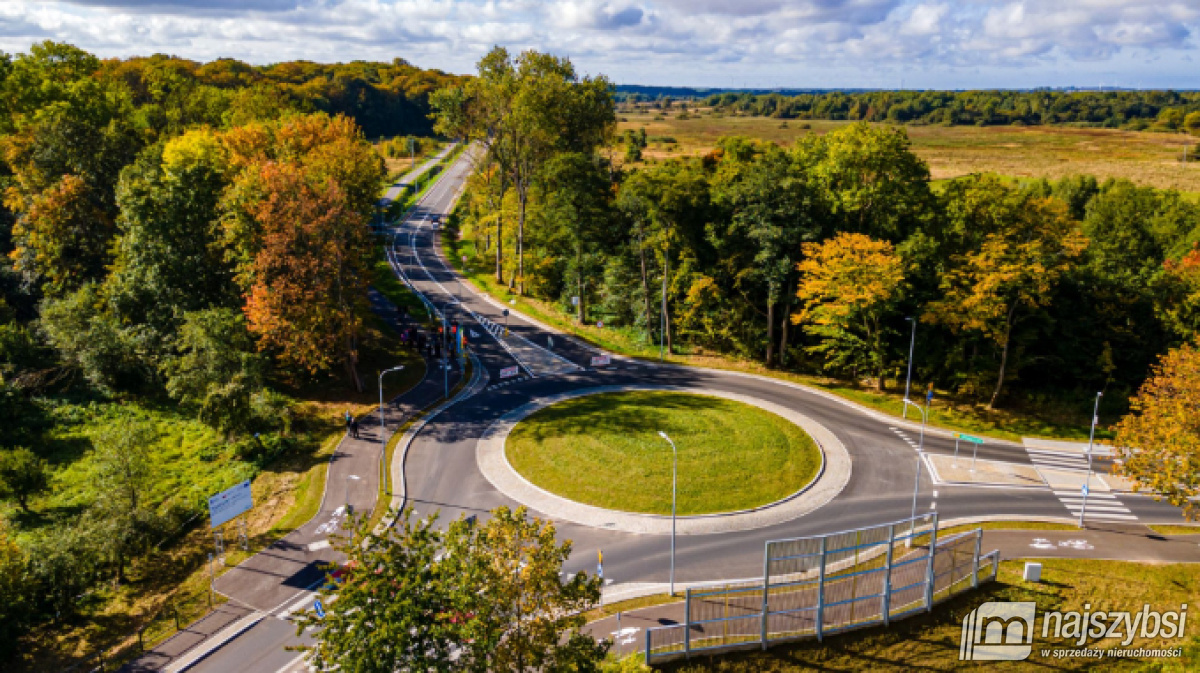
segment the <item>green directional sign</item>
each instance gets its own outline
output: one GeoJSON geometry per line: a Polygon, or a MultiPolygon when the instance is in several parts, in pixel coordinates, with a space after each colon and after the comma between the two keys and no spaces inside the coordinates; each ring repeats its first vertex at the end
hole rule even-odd
{"type": "Polygon", "coordinates": [[[965,434],[956,432],[954,435],[956,439],[960,439],[971,443],[980,444],[984,443],[984,440],[980,438],[965,434]]]}

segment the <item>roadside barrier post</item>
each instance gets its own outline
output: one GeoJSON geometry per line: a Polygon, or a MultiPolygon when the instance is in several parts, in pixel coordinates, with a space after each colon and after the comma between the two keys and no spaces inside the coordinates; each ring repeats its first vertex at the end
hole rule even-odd
{"type": "Polygon", "coordinates": [[[685,658],[690,658],[691,622],[691,600],[692,590],[690,587],[685,590],[685,601],[684,644],[684,650],[685,658]]]}
{"type": "Polygon", "coordinates": [[[982,529],[977,529],[972,562],[972,589],[978,588],[978,574],[982,540],[982,529]]]}
{"type": "Polygon", "coordinates": [[[825,593],[824,594],[826,569],[826,554],[828,537],[826,536],[821,538],[820,549],[820,558],[819,575],[817,595],[817,605],[815,625],[818,641],[823,641],[823,632],[825,593]]]}
{"type": "Polygon", "coordinates": [[[936,574],[935,560],[937,545],[937,537],[938,517],[936,512],[933,512],[932,517],[929,539],[929,550],[926,593],[926,611],[931,613],[933,605],[934,586],[936,574]]]}
{"type": "Polygon", "coordinates": [[[767,650],[768,634],[769,596],[770,548],[770,542],[765,543],[764,559],[763,582],[763,590],[761,614],[761,643],[763,651],[767,650]]]}
{"type": "Polygon", "coordinates": [[[885,566],[884,568],[885,572],[883,585],[882,612],[883,622],[886,627],[890,622],[890,606],[891,584],[892,568],[895,538],[895,524],[889,525],[888,540],[888,546],[886,551],[885,566]]]}
{"type": "Polygon", "coordinates": [[[651,629],[647,628],[645,631],[645,654],[644,658],[647,665],[651,664],[651,629]]]}

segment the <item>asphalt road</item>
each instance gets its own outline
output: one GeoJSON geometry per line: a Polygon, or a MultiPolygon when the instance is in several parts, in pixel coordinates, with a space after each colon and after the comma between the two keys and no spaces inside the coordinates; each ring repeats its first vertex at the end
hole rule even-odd
{"type": "MultiPolygon", "coordinates": [[[[435,310],[469,331],[471,348],[489,380],[481,392],[456,404],[429,422],[413,441],[406,464],[407,504],[420,515],[439,512],[443,526],[459,515],[484,516],[499,505],[519,506],[495,489],[480,473],[475,460],[475,442],[493,421],[536,396],[547,395],[598,385],[627,384],[693,385],[767,399],[804,414],[829,428],[847,448],[853,463],[852,476],[843,491],[818,511],[788,523],[732,533],[680,537],[676,553],[677,582],[691,582],[761,577],[764,542],[862,527],[908,518],[912,510],[919,426],[858,407],[826,394],[760,377],[614,358],[612,366],[596,369],[589,363],[599,351],[562,335],[549,332],[513,311],[506,321],[511,332],[522,338],[507,345],[496,336],[505,321],[501,306],[478,295],[444,263],[432,218],[447,216],[471,167],[465,154],[443,176],[391,237],[391,259],[398,274],[426,297],[435,310]],[[501,380],[501,371],[516,366],[519,375],[501,380]]],[[[270,614],[267,618],[192,669],[202,671],[244,670],[271,673],[302,668],[295,654],[282,648],[302,643],[286,614],[308,607],[312,599],[303,570],[311,560],[294,549],[273,550],[248,567],[277,569],[242,573],[239,586],[232,579],[217,583],[221,591],[270,614]]],[[[559,538],[573,540],[573,551],[564,572],[595,571],[598,551],[603,550],[606,583],[666,582],[670,560],[668,536],[631,534],[557,521],[559,538]]],[[[924,472],[914,511],[936,511],[942,520],[990,517],[1070,517],[1074,515],[1062,498],[1047,488],[1011,488],[933,485],[924,472]]],[[[1141,496],[1121,494],[1108,502],[1124,523],[1182,522],[1179,511],[1141,496]]],[[[328,487],[335,501],[347,497],[358,509],[371,506],[377,469],[366,459],[352,469],[364,479],[343,485],[332,475],[328,487]]],[[[1029,464],[1031,455],[1020,445],[989,440],[979,448],[979,458],[1029,464]]],[[[931,430],[924,436],[924,449],[932,453],[953,454],[955,441],[946,433],[931,430]]],[[[327,505],[293,542],[301,546],[319,538],[313,531],[337,513],[327,505]]]]}

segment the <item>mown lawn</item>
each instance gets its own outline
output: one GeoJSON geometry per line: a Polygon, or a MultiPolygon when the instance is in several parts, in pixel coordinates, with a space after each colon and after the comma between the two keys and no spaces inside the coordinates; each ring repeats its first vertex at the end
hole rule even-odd
{"type": "Polygon", "coordinates": [[[638,391],[595,395],[569,400],[544,408],[515,426],[505,450],[514,468],[533,484],[570,499],[601,507],[626,511],[662,514],[671,513],[672,453],[670,445],[657,434],[665,431],[678,446],[678,514],[691,515],[744,509],[767,504],[792,494],[813,480],[820,465],[820,453],[812,439],[802,429],[781,417],[749,405],[715,397],[679,393],[638,391]]]}
{"type": "MultiPolygon", "coordinates": [[[[1182,604],[1192,605],[1200,591],[1200,567],[1191,564],[1151,565],[1107,561],[1043,560],[1043,583],[1025,583],[1021,578],[1023,564],[1019,561],[1002,562],[997,581],[936,607],[933,612],[904,620],[887,629],[873,628],[829,637],[822,643],[809,641],[757,651],[710,657],[698,656],[687,662],[673,662],[657,669],[675,673],[798,673],[802,671],[946,671],[971,670],[1022,671],[1200,671],[1200,628],[1189,618],[1184,638],[1135,638],[1128,648],[1183,648],[1183,658],[1161,660],[1056,658],[1043,656],[1041,649],[1076,649],[1076,643],[1041,637],[1043,611],[1141,611],[1146,604],[1153,610],[1179,610],[1182,604]],[[1038,605],[1033,652],[1026,662],[959,662],[961,623],[966,614],[986,601],[1035,601],[1038,605]]],[[[1086,642],[1086,647],[1109,649],[1120,646],[1119,638],[1086,642]]]]}

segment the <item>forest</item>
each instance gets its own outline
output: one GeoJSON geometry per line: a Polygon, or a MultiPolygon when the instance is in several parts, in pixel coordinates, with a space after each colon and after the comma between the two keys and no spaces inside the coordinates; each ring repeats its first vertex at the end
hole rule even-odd
{"type": "Polygon", "coordinates": [[[206,497],[289,459],[306,464],[333,428],[314,387],[361,391],[364,352],[377,348],[366,295],[378,254],[369,224],[385,177],[385,157],[399,153],[394,142],[373,146],[367,136],[430,135],[429,92],[462,79],[402,62],[331,64],[295,62],[259,67],[225,59],[203,64],[165,56],[104,61],[70,45],[46,42],[17,55],[0,54],[0,253],[0,501],[0,652],[33,651],[32,643],[18,644],[23,634],[52,635],[87,625],[87,616],[118,610],[113,629],[136,617],[121,601],[133,601],[146,588],[203,565],[203,557],[171,562],[172,549],[206,511],[206,497]]]}
{"type": "MultiPolygon", "coordinates": [[[[956,91],[839,91],[793,94],[773,93],[724,92],[693,101],[693,105],[702,105],[716,111],[790,119],[853,120],[915,124],[970,125],[1050,125],[1061,124],[1134,130],[1200,133],[1200,92],[1149,91],[1070,91],[1045,89],[1028,91],[1002,90],[956,91]]],[[[673,104],[667,99],[650,104],[660,106],[673,104]]]]}
{"type": "Polygon", "coordinates": [[[804,134],[788,149],[750,138],[726,137],[707,155],[643,162],[644,135],[631,130],[614,139],[614,113],[593,94],[604,81],[578,77],[569,63],[550,64],[498,50],[481,60],[477,80],[433,97],[441,131],[477,139],[482,156],[453,224],[474,265],[491,269],[488,289],[547,301],[579,325],[597,325],[635,340],[639,355],[700,353],[755,362],[771,370],[822,375],[881,390],[903,388],[910,339],[916,334],[913,383],[987,410],[1012,409],[1033,415],[1071,407],[1082,424],[1097,390],[1105,393],[1102,414],[1113,420],[1144,403],[1132,398],[1172,348],[1186,354],[1200,327],[1200,207],[1187,194],[1078,175],[1051,182],[981,174],[933,183],[926,164],[912,152],[904,127],[857,122],[822,135],[804,134]],[[625,159],[619,166],[611,159],[623,146],[625,159]],[[544,92],[566,84],[570,95],[544,92]]]}

